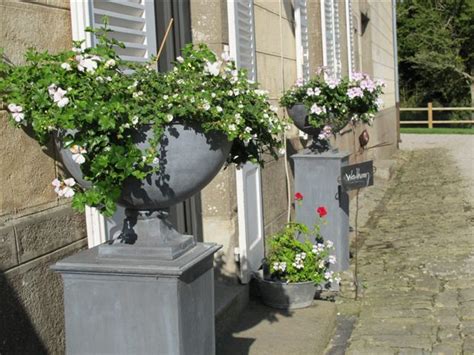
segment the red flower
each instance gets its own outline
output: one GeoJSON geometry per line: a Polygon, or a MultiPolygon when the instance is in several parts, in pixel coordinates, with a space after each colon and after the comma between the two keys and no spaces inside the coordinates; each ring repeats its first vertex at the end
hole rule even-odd
{"type": "Polygon", "coordinates": [[[323,206],[321,206],[317,208],[316,211],[319,215],[320,218],[322,218],[326,216],[327,215],[327,211],[325,207],[323,206]]]}
{"type": "Polygon", "coordinates": [[[299,201],[303,200],[303,196],[300,192],[296,192],[294,196],[295,200],[299,201]]]}

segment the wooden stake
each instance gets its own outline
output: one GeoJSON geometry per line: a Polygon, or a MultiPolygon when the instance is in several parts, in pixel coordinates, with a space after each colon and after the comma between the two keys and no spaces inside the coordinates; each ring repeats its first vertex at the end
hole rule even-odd
{"type": "Polygon", "coordinates": [[[175,19],[171,18],[166,31],[164,37],[162,41],[156,57],[154,61],[154,63],[157,63],[160,57],[165,44],[172,27],[174,20],[175,19]]]}

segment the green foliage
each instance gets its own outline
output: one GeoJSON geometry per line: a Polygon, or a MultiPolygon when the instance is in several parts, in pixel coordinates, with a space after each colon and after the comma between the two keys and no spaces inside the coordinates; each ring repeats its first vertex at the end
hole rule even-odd
{"type": "Polygon", "coordinates": [[[329,255],[332,247],[332,242],[324,242],[319,231],[319,225],[311,229],[305,225],[300,223],[288,223],[282,231],[272,236],[269,242],[270,248],[269,254],[265,262],[269,268],[273,280],[285,282],[300,282],[311,281],[318,285],[334,280],[338,281],[339,277],[328,270],[330,262],[335,262],[335,258],[329,255]],[[310,242],[310,236],[316,238],[316,245],[310,242]]]}
{"type": "Polygon", "coordinates": [[[429,129],[431,128],[411,127],[401,127],[400,129],[400,133],[405,134],[465,134],[470,135],[474,134],[474,129],[470,128],[435,128],[429,129]]]}
{"type": "Polygon", "coordinates": [[[431,101],[443,106],[458,106],[469,105],[471,101],[469,94],[474,75],[474,2],[469,0],[411,0],[397,3],[398,50],[399,60],[400,86],[401,101],[403,106],[414,107],[424,106],[431,101]]]}
{"type": "Polygon", "coordinates": [[[183,57],[178,57],[174,70],[168,73],[159,73],[154,69],[155,63],[151,62],[141,65],[123,61],[116,52],[117,47],[124,48],[123,44],[109,38],[107,21],[100,30],[87,29],[97,37],[97,45],[92,48],[81,49],[81,42],[76,42],[73,49],[56,54],[31,50],[26,53],[26,65],[14,66],[4,60],[0,60],[0,96],[11,112],[11,122],[18,127],[31,127],[40,143],[45,144],[53,136],[60,137],[65,147],[70,149],[80,166],[85,179],[93,185],[87,190],[77,184],[66,187],[63,181],[56,189],[59,195],[74,195],[73,206],[82,211],[85,205],[95,206],[107,215],[113,214],[124,180],[130,177],[141,179],[156,171],[159,165],[153,162],[160,158],[157,147],[166,126],[173,123],[198,122],[206,132],[216,130],[225,133],[230,141],[235,142],[227,162],[240,164],[250,161],[263,165],[262,153],[268,152],[277,157],[275,150],[281,146],[280,137],[286,125],[275,114],[276,109],[269,105],[267,93],[258,89],[257,83],[248,82],[245,70],[237,70],[234,62],[225,56],[221,60],[203,44],[194,49],[191,44],[183,50],[183,57]],[[133,130],[145,124],[151,124],[155,135],[150,139],[151,149],[142,152],[132,141],[133,130]]]}
{"type": "Polygon", "coordinates": [[[376,113],[382,104],[380,97],[384,84],[380,81],[372,81],[367,74],[357,73],[353,73],[351,80],[347,77],[340,79],[325,79],[323,73],[304,83],[300,80],[291,88],[285,92],[280,101],[281,106],[289,108],[298,103],[303,103],[309,112],[308,121],[313,127],[322,128],[325,126],[330,126],[333,132],[337,132],[341,129],[351,120],[355,122],[360,121],[367,123],[371,123],[376,113]]]}

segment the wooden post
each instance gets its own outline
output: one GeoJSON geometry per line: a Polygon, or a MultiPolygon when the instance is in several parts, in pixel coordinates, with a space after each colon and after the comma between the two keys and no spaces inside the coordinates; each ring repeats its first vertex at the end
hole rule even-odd
{"type": "Polygon", "coordinates": [[[431,129],[433,128],[433,111],[432,102],[429,102],[428,105],[428,128],[431,129]]]}

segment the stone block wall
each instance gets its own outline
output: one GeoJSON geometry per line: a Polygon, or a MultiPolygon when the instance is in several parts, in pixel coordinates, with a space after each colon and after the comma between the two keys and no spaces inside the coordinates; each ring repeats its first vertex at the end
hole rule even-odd
{"type": "MultiPolygon", "coordinates": [[[[61,279],[48,268],[58,260],[85,247],[86,239],[85,223],[83,214],[76,214],[70,209],[68,201],[58,201],[50,183],[57,175],[60,168],[55,159],[56,153],[51,143],[44,149],[23,130],[12,127],[7,121],[7,113],[0,109],[0,330],[0,354],[59,354],[64,352],[63,289],[61,279]]],[[[6,56],[14,63],[21,63],[26,48],[33,47],[42,50],[54,51],[72,47],[69,7],[69,0],[44,0],[40,1],[0,1],[0,47],[4,48],[6,56]]]]}

